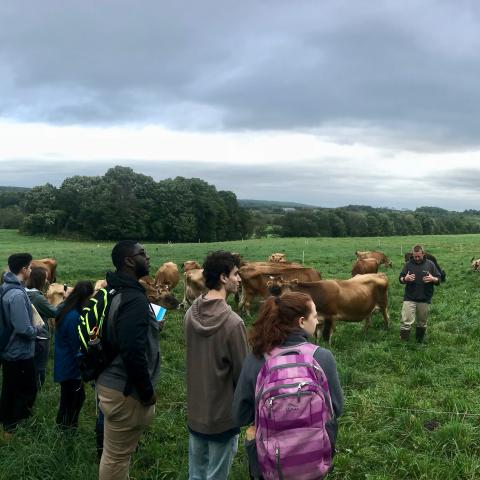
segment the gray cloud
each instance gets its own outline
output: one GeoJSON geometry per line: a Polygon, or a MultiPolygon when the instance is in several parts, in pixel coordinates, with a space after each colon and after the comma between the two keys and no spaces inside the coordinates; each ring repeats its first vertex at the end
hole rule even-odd
{"type": "Polygon", "coordinates": [[[415,208],[419,206],[437,206],[453,210],[478,209],[480,195],[475,187],[475,181],[480,180],[480,170],[459,172],[451,171],[417,179],[411,178],[408,171],[404,176],[398,176],[392,186],[390,176],[373,172],[369,169],[354,171],[340,160],[332,158],[327,161],[290,165],[228,165],[216,163],[181,162],[177,161],[147,162],[112,161],[88,162],[77,160],[66,162],[25,160],[21,162],[0,162],[0,177],[3,185],[28,186],[40,185],[49,182],[59,186],[66,177],[72,176],[72,171],[77,175],[103,175],[107,169],[117,164],[129,165],[137,172],[152,176],[156,181],[179,176],[200,178],[216,186],[218,190],[231,190],[240,198],[292,201],[326,207],[335,207],[350,204],[357,204],[396,208],[415,208]],[[22,175],[18,174],[20,164],[22,175]]]}
{"type": "Polygon", "coordinates": [[[0,5],[0,116],[23,120],[40,120],[54,123],[101,124],[156,122],[172,128],[242,130],[280,129],[313,131],[338,141],[357,141],[426,151],[478,147],[480,136],[480,89],[478,79],[480,75],[480,4],[466,0],[451,2],[434,0],[395,2],[304,1],[228,2],[157,2],[150,0],[136,4],[122,0],[93,1],[64,3],[57,0],[43,0],[40,9],[35,1],[19,0],[0,5]]]}

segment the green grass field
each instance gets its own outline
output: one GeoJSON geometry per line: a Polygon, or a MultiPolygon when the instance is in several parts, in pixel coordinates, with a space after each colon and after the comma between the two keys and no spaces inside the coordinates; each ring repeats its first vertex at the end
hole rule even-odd
{"type": "MultiPolygon", "coordinates": [[[[338,324],[330,348],[335,355],[345,396],[345,412],[340,421],[335,470],[330,479],[480,479],[480,299],[477,294],[480,275],[470,271],[470,257],[480,257],[480,235],[449,236],[366,238],[268,239],[209,244],[146,244],[154,271],[164,261],[182,262],[188,259],[201,260],[207,252],[222,248],[241,253],[246,260],[263,260],[274,251],[286,252],[289,260],[303,262],[320,270],[324,278],[349,278],[355,250],[381,249],[393,260],[394,268],[387,271],[390,280],[389,306],[392,323],[389,331],[383,330],[381,315],[375,315],[371,329],[365,337],[362,324],[338,324]],[[435,255],[447,273],[447,282],[436,289],[427,332],[428,346],[421,347],[412,342],[402,345],[399,340],[399,317],[403,290],[397,279],[404,260],[402,253],[419,241],[435,255]]],[[[92,480],[98,476],[94,436],[95,408],[93,392],[89,387],[77,437],[69,438],[57,432],[54,423],[59,397],[59,389],[50,376],[38,396],[34,417],[21,427],[12,442],[0,444],[0,479],[92,480]]],[[[132,460],[131,479],[187,479],[187,431],[185,421],[184,348],[181,311],[169,313],[160,340],[163,362],[160,384],[157,389],[159,400],[155,419],[132,460]]],[[[2,263],[12,252],[29,251],[37,258],[53,255],[58,261],[58,278],[60,282],[102,278],[110,266],[111,243],[75,242],[26,237],[4,229],[0,234],[0,256],[2,263]]],[[[247,479],[244,451],[241,445],[230,478],[247,479]]],[[[179,284],[176,295],[181,299],[182,288],[179,284]]],[[[247,328],[254,319],[246,317],[247,328]]]]}

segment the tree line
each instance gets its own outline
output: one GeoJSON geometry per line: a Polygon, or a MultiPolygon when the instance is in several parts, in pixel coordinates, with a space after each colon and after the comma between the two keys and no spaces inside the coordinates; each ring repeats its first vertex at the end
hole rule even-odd
{"type": "MultiPolygon", "coordinates": [[[[5,198],[0,205],[1,210],[16,208],[22,212],[18,226],[24,234],[66,235],[108,240],[136,238],[144,240],[182,242],[208,242],[239,239],[248,236],[248,212],[240,207],[234,193],[229,191],[217,191],[215,187],[197,178],[188,179],[181,177],[155,182],[151,177],[134,172],[131,168],[118,166],[107,171],[104,176],[74,176],[65,179],[58,189],[49,183],[35,187],[23,194],[20,202],[12,207],[5,198]]],[[[7,196],[6,191],[1,197],[7,196]]],[[[3,228],[9,228],[4,223],[3,228]]]]}
{"type": "Polygon", "coordinates": [[[157,182],[148,176],[134,172],[131,168],[116,166],[101,176],[75,176],[66,178],[59,188],[47,183],[25,191],[0,188],[0,228],[19,228],[23,233],[71,236],[82,238],[113,240],[121,238],[134,238],[162,242],[209,242],[268,236],[291,237],[347,237],[480,233],[480,210],[453,212],[434,207],[421,207],[414,210],[397,210],[354,205],[338,208],[319,208],[290,204],[289,208],[279,202],[239,201],[232,191],[220,191],[201,179],[178,177],[157,182]]]}

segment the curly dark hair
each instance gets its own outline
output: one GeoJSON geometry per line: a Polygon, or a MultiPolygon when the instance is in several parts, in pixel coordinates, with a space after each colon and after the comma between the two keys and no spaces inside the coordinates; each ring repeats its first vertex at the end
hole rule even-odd
{"type": "Polygon", "coordinates": [[[206,285],[209,290],[220,288],[220,278],[223,273],[228,276],[235,266],[238,268],[240,267],[240,259],[238,255],[227,251],[220,250],[212,252],[205,258],[203,266],[203,275],[206,285]]]}
{"type": "Polygon", "coordinates": [[[311,306],[312,300],[309,295],[301,292],[288,292],[278,297],[269,297],[264,303],[259,311],[259,315],[247,336],[253,352],[256,356],[260,357],[269,352],[274,348],[282,344],[290,333],[299,328],[298,321],[300,317],[307,317],[311,312],[311,306]]]}

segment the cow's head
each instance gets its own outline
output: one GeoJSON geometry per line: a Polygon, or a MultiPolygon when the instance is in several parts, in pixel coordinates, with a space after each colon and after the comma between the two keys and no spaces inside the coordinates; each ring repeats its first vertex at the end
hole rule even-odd
{"type": "Polygon", "coordinates": [[[286,256],[286,254],[282,253],[272,253],[268,259],[267,260],[267,261],[275,263],[287,263],[286,256]]]}
{"type": "Polygon", "coordinates": [[[169,290],[164,288],[160,288],[156,286],[154,280],[148,276],[140,278],[139,282],[145,289],[147,297],[150,303],[153,303],[161,306],[167,309],[174,309],[178,308],[180,302],[173,296],[169,290]]]}
{"type": "Polygon", "coordinates": [[[393,263],[392,262],[388,257],[384,255],[382,258],[381,263],[382,264],[386,267],[393,267],[393,263]]]}
{"type": "Polygon", "coordinates": [[[197,269],[201,269],[201,267],[197,262],[193,260],[188,260],[190,261],[185,261],[182,266],[183,271],[186,272],[190,270],[197,269]]]}
{"type": "Polygon", "coordinates": [[[286,292],[294,290],[298,287],[298,279],[288,280],[283,279],[280,275],[278,276],[269,276],[269,280],[267,282],[267,286],[271,294],[275,296],[278,296],[286,292]]]}

